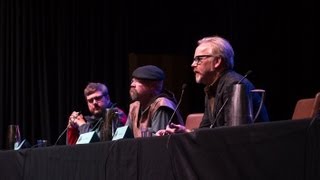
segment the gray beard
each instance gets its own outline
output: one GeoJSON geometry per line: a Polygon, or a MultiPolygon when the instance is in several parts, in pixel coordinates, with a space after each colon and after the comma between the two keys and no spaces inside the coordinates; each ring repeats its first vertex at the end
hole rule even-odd
{"type": "Polygon", "coordinates": [[[138,95],[136,91],[134,90],[130,90],[130,96],[132,101],[134,101],[138,99],[138,95]]]}

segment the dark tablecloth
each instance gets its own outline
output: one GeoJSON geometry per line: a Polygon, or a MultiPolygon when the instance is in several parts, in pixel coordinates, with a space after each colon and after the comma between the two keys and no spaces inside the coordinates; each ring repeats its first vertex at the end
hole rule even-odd
{"type": "Polygon", "coordinates": [[[68,146],[55,146],[14,151],[0,151],[0,180],[64,180],[82,180],[92,179],[96,180],[123,179],[138,179],[148,180],[161,179],[172,180],[176,179],[181,180],[211,179],[226,180],[244,179],[249,180],[289,180],[307,180],[320,179],[320,163],[319,159],[320,130],[319,121],[312,121],[310,119],[297,121],[289,120],[234,127],[226,127],[211,129],[200,129],[194,132],[161,137],[155,137],[135,139],[123,139],[117,141],[68,146]]]}

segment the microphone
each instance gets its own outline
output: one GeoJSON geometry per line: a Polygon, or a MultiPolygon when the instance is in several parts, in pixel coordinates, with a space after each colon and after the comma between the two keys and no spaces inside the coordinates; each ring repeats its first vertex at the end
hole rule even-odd
{"type": "Polygon", "coordinates": [[[182,99],[185,89],[187,86],[187,85],[185,82],[182,86],[182,89],[179,101],[175,109],[174,110],[174,111],[171,116],[167,124],[168,125],[170,125],[172,121],[174,116],[176,113],[176,112],[178,109],[181,103],[182,99]]]}
{"type": "Polygon", "coordinates": [[[61,138],[66,132],[68,128],[67,126],[64,130],[59,136],[54,144],[54,146],[58,143],[61,138]]]}
{"type": "Polygon", "coordinates": [[[98,127],[96,126],[100,126],[103,120],[104,122],[106,117],[105,116],[108,109],[112,109],[113,110],[117,104],[115,103],[113,103],[110,108],[106,108],[104,112],[105,113],[103,117],[98,120],[98,121],[92,129],[91,131],[93,131],[98,127]]]}
{"type": "MultiPolygon", "coordinates": [[[[222,111],[226,105],[229,100],[229,98],[227,98],[219,110],[215,119],[215,120],[211,123],[210,128],[212,128],[220,116],[222,111]]],[[[252,70],[250,70],[236,83],[239,84],[248,76],[248,75],[252,73],[252,70]]]]}
{"type": "Polygon", "coordinates": [[[222,111],[227,103],[229,99],[230,98],[227,98],[219,110],[215,119],[213,123],[211,123],[210,128],[214,128],[213,127],[217,120],[219,118],[222,111]]]}
{"type": "Polygon", "coordinates": [[[240,84],[248,75],[252,73],[252,70],[249,70],[238,82],[237,84],[240,84]]]}
{"type": "MultiPolygon", "coordinates": [[[[68,128],[68,124],[67,126],[59,136],[54,144],[54,146],[57,145],[57,144],[61,138],[66,132],[68,128]]],[[[82,112],[78,112],[78,117],[81,113],[82,112]]],[[[75,116],[75,118],[76,118],[76,117],[75,116]]]]}

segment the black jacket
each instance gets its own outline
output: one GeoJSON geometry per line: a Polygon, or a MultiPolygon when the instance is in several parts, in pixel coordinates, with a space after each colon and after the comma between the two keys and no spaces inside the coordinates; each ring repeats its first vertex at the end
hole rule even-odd
{"type": "MultiPolygon", "coordinates": [[[[238,83],[243,77],[243,76],[233,71],[230,70],[223,73],[219,79],[212,85],[205,87],[205,94],[206,92],[205,101],[205,110],[203,118],[199,128],[214,126],[212,127],[226,126],[230,126],[230,119],[228,119],[230,111],[231,103],[232,89],[233,85],[238,83]],[[214,106],[213,111],[210,110],[209,99],[214,96],[214,106]],[[224,107],[223,106],[224,103],[226,103],[224,107]]],[[[254,114],[256,113],[259,107],[261,100],[261,96],[257,93],[251,93],[253,109],[254,114]]],[[[269,121],[268,113],[264,105],[263,105],[256,122],[265,122],[269,121]]],[[[254,85],[247,79],[245,79],[240,83],[244,84],[247,90],[247,95],[249,96],[251,90],[255,89],[254,85]]]]}

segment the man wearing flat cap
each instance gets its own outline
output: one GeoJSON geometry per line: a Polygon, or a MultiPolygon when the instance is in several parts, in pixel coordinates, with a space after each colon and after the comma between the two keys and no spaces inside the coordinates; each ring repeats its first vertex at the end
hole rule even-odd
{"type": "MultiPolygon", "coordinates": [[[[157,132],[157,131],[166,127],[176,107],[176,101],[173,94],[163,88],[163,81],[165,77],[163,70],[153,65],[148,65],[139,67],[133,71],[131,83],[130,88],[130,96],[132,100],[129,111],[127,123],[126,123],[133,131],[134,137],[141,137],[141,131],[143,128],[143,131],[147,129],[153,133],[157,132]]],[[[181,116],[178,110],[171,121],[183,125],[183,121],[181,116]]]]}

